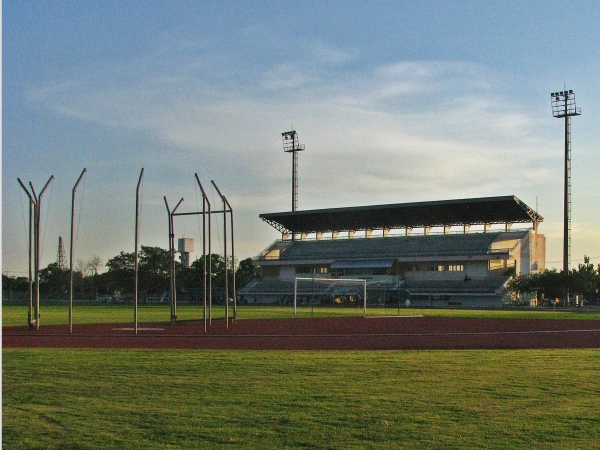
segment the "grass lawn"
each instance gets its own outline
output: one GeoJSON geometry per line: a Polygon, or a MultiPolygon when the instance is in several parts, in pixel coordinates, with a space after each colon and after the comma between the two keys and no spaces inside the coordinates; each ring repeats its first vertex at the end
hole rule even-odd
{"type": "Polygon", "coordinates": [[[350,352],[127,350],[4,349],[2,369],[3,449],[91,449],[104,448],[191,449],[196,448],[265,449],[301,448],[354,449],[424,448],[431,449],[524,449],[597,449],[600,435],[600,350],[454,351],[396,351],[350,352]]]}
{"type": "MultiPolygon", "coordinates": [[[[500,310],[421,309],[415,308],[388,308],[374,307],[367,310],[367,315],[424,315],[432,317],[505,318],[582,319],[591,319],[600,320],[600,310],[554,310],[550,309],[500,310]]],[[[271,306],[257,306],[239,305],[237,309],[238,319],[309,317],[363,315],[363,308],[323,307],[312,308],[308,306],[298,307],[297,314],[293,314],[293,307],[271,306]]],[[[122,305],[100,304],[86,305],[76,304],[73,308],[73,323],[125,323],[134,321],[133,305],[122,305]]],[[[58,305],[54,304],[46,305],[42,303],[40,307],[40,327],[51,325],[68,324],[68,304],[58,305]]],[[[141,304],[138,308],[138,322],[170,322],[170,305],[147,305],[141,304]]],[[[2,326],[26,326],[28,305],[22,304],[18,305],[2,305],[2,326]]],[[[203,306],[180,305],[177,309],[178,320],[203,319],[203,306]]],[[[213,318],[225,317],[224,306],[213,306],[212,313],[213,318]]],[[[229,314],[233,317],[233,307],[229,307],[229,314]]]]}

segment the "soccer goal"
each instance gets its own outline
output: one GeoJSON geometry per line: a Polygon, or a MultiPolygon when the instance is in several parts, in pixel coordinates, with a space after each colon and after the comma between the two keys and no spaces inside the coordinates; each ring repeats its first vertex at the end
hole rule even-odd
{"type": "Polygon", "coordinates": [[[294,284],[294,314],[296,314],[298,301],[299,297],[304,299],[309,298],[312,304],[314,298],[326,299],[333,304],[345,302],[356,303],[362,298],[364,313],[366,316],[367,302],[367,283],[365,279],[347,279],[310,277],[295,277],[294,284]]]}

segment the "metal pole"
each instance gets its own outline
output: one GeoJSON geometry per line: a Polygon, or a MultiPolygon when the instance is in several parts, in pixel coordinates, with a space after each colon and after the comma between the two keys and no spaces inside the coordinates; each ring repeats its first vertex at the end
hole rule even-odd
{"type": "Polygon", "coordinates": [[[207,280],[206,239],[206,200],[203,192],[203,207],[202,211],[203,215],[202,220],[202,238],[203,260],[203,309],[204,331],[207,332],[207,280]]]}
{"type": "Polygon", "coordinates": [[[140,192],[140,188],[144,172],[144,168],[142,168],[140,174],[136,190],[136,204],[135,227],[135,254],[134,267],[135,277],[134,300],[134,322],[135,334],[138,335],[138,284],[139,280],[138,267],[139,251],[138,253],[139,227],[139,214],[140,192]]]}
{"type": "Polygon", "coordinates": [[[237,298],[235,278],[236,276],[235,258],[234,245],[234,229],[233,210],[226,197],[225,200],[229,209],[230,214],[231,234],[231,247],[232,269],[232,284],[233,294],[232,294],[234,302],[234,319],[237,319],[237,298]]]}
{"type": "Polygon", "coordinates": [[[176,299],[176,287],[175,260],[174,231],[174,223],[173,218],[177,209],[184,200],[182,197],[180,200],[172,211],[169,210],[167,199],[164,197],[165,204],[167,208],[169,219],[169,249],[171,261],[170,262],[170,275],[171,283],[170,281],[171,297],[171,322],[173,323],[177,320],[176,299]]]}
{"type": "Polygon", "coordinates": [[[38,198],[31,182],[29,182],[34,200],[33,214],[33,301],[35,330],[39,330],[39,255],[39,211],[40,211],[38,198]]]}
{"type": "Polygon", "coordinates": [[[297,173],[298,159],[298,155],[296,151],[292,151],[293,156],[292,179],[292,211],[296,211],[298,206],[298,182],[297,173]]]}
{"type": "Polygon", "coordinates": [[[208,273],[209,307],[209,325],[212,326],[212,222],[211,205],[207,197],[208,215],[208,255],[209,259],[208,264],[208,273]]]}
{"type": "Polygon", "coordinates": [[[294,314],[298,313],[297,312],[297,288],[298,280],[299,279],[295,278],[294,287],[294,314]]]}
{"type": "Polygon", "coordinates": [[[570,187],[570,159],[569,136],[569,124],[570,118],[567,114],[568,94],[565,93],[565,140],[564,189],[564,220],[563,243],[563,272],[565,276],[566,284],[566,296],[565,307],[569,306],[569,287],[568,283],[570,264],[570,187]]]}
{"type": "Polygon", "coordinates": [[[225,279],[224,281],[225,285],[225,304],[226,324],[226,328],[229,329],[229,303],[228,282],[227,259],[227,210],[226,205],[227,203],[225,197],[221,193],[213,179],[211,182],[217,191],[218,195],[221,197],[223,204],[223,213],[224,245],[224,249],[225,279]]]}
{"type": "Polygon", "coordinates": [[[364,316],[366,316],[367,312],[367,288],[366,279],[364,282],[364,287],[363,291],[364,295],[364,316]]]}
{"type": "Polygon", "coordinates": [[[569,133],[569,118],[567,109],[568,107],[568,94],[565,92],[565,133],[564,137],[565,153],[564,160],[565,158],[564,171],[564,217],[563,250],[563,270],[566,275],[569,270],[569,231],[570,211],[569,198],[570,190],[569,167],[570,158],[569,157],[569,141],[568,137],[569,133]]]}
{"type": "Polygon", "coordinates": [[[69,270],[70,278],[70,287],[69,291],[70,295],[69,312],[69,333],[72,333],[73,317],[73,268],[74,246],[74,226],[75,204],[75,196],[76,190],[85,173],[86,173],[86,169],[84,168],[72,190],[72,197],[71,220],[71,225],[70,248],[70,266],[69,270]]]}
{"type": "MultiPolygon", "coordinates": [[[[195,177],[201,191],[203,199],[203,246],[203,268],[204,303],[203,305],[204,309],[204,323],[205,333],[207,330],[207,316],[206,312],[207,304],[207,265],[206,242],[206,207],[208,204],[209,224],[209,258],[211,253],[210,244],[210,202],[205,192],[196,172],[195,177]]],[[[213,293],[209,292],[209,297],[212,304],[212,294],[213,293]]],[[[208,265],[209,273],[209,279],[211,278],[210,273],[210,261],[208,265]]]]}
{"type": "Polygon", "coordinates": [[[29,299],[28,322],[28,327],[31,331],[33,328],[32,314],[33,312],[33,302],[32,279],[32,250],[33,228],[33,210],[35,203],[31,195],[27,189],[19,178],[17,178],[18,181],[23,190],[25,191],[30,201],[29,204],[29,230],[28,253],[28,270],[29,276],[28,283],[29,299]]]}
{"type": "Polygon", "coordinates": [[[173,276],[172,255],[172,251],[173,251],[171,238],[172,234],[172,219],[171,212],[169,208],[168,203],[166,196],[163,196],[168,215],[168,234],[169,250],[169,254],[171,258],[169,267],[170,271],[170,288],[169,286],[171,296],[170,309],[170,318],[172,324],[173,322],[173,276]]]}
{"type": "Polygon", "coordinates": [[[34,283],[35,287],[35,306],[36,330],[39,330],[40,314],[39,307],[40,309],[39,275],[40,269],[39,270],[40,260],[40,236],[41,214],[41,203],[42,197],[49,184],[53,180],[54,176],[52,175],[38,196],[36,196],[35,191],[31,182],[29,184],[32,190],[33,196],[36,200],[35,204],[34,227],[34,234],[35,268],[34,273],[35,279],[34,283]]]}

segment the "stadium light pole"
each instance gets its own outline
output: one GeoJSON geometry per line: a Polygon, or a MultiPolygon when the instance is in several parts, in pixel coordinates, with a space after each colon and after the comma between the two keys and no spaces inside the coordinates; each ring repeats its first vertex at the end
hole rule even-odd
{"type": "MultiPolygon", "coordinates": [[[[581,115],[581,109],[576,107],[575,96],[573,90],[565,90],[563,91],[551,93],[551,101],[553,117],[558,118],[564,118],[565,122],[565,128],[564,143],[565,149],[564,162],[564,201],[563,246],[563,272],[567,278],[570,268],[570,250],[571,238],[570,234],[571,222],[571,150],[570,146],[571,140],[570,121],[570,117],[581,115]]],[[[569,298],[568,285],[567,292],[566,304],[568,304],[569,298]]]]}
{"type": "Polygon", "coordinates": [[[292,177],[292,211],[296,211],[298,204],[298,179],[297,175],[298,157],[297,152],[305,150],[305,146],[299,144],[297,132],[294,130],[283,132],[282,136],[284,152],[291,153],[293,154],[292,177]]]}

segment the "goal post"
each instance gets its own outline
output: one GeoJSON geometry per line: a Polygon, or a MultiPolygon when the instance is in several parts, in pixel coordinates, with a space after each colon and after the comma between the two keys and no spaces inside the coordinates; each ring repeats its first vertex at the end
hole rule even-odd
{"type": "Polygon", "coordinates": [[[327,295],[333,295],[335,297],[337,286],[355,286],[362,287],[363,304],[364,316],[367,312],[367,281],[363,279],[331,278],[311,277],[295,277],[294,282],[294,314],[297,314],[297,302],[299,294],[307,295],[307,290],[309,295],[314,295],[316,294],[320,296],[327,295]],[[310,286],[302,291],[298,290],[299,281],[301,285],[310,286]],[[324,284],[326,288],[322,288],[324,284]],[[318,286],[316,289],[314,285],[318,286]]]}

